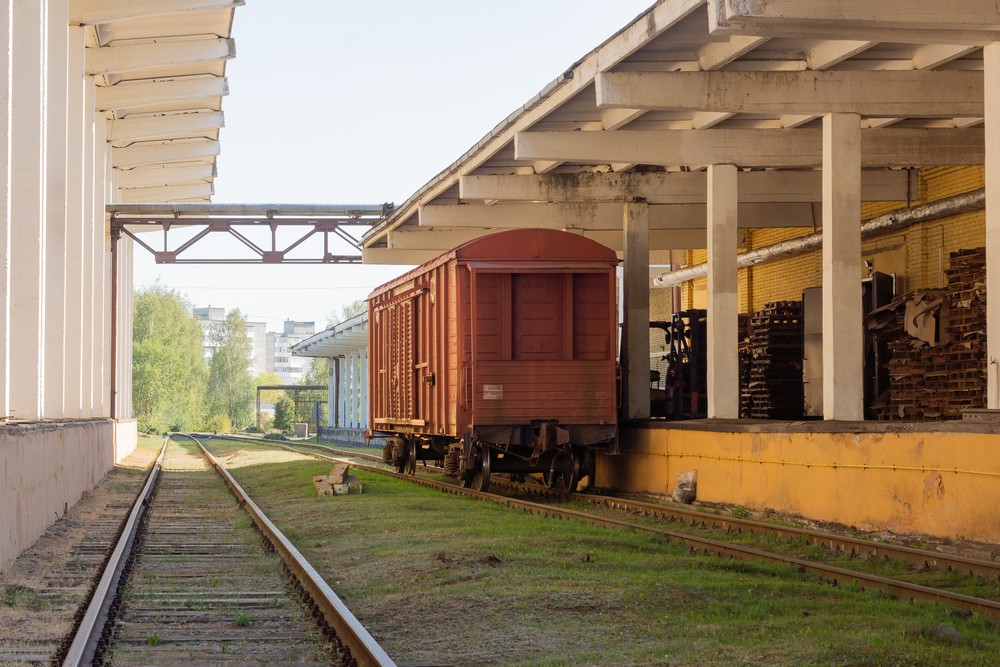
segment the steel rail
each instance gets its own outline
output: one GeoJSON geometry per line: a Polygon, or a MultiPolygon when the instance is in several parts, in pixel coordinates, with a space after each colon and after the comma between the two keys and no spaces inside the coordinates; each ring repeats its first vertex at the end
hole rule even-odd
{"type": "MultiPolygon", "coordinates": [[[[940,603],[967,611],[974,612],[995,620],[1000,620],[1000,602],[952,592],[872,574],[847,569],[691,535],[608,517],[603,517],[578,511],[476,491],[437,481],[393,472],[377,467],[354,463],[357,468],[384,475],[407,480],[426,487],[458,495],[466,495],[512,508],[521,509],[540,516],[582,520],[595,525],[651,533],[688,546],[694,550],[742,560],[758,559],[788,565],[800,571],[818,575],[833,584],[852,583],[862,588],[869,587],[881,590],[899,598],[940,603]]],[[[261,444],[331,460],[338,460],[328,456],[303,452],[281,444],[255,440],[255,444],[261,444]]],[[[355,453],[342,452],[348,457],[355,453]]]]}
{"type": "Polygon", "coordinates": [[[318,607],[329,625],[335,630],[338,637],[360,667],[377,666],[394,666],[394,662],[320,575],[256,504],[222,464],[213,456],[195,436],[188,434],[178,434],[191,439],[197,444],[206,460],[225,481],[239,502],[251,516],[258,528],[274,547],[288,568],[295,576],[318,607]]]}
{"type": "MultiPolygon", "coordinates": [[[[535,485],[494,478],[491,484],[526,493],[567,499],[647,515],[654,515],[671,520],[678,520],[697,527],[709,525],[730,531],[772,535],[791,540],[800,540],[838,552],[844,552],[856,556],[871,556],[900,559],[916,566],[930,567],[1000,580],[1000,564],[975,558],[939,553],[907,546],[881,542],[822,531],[786,526],[748,519],[742,519],[713,514],[701,511],[606,495],[562,492],[535,485]]],[[[311,444],[306,446],[319,448],[344,456],[352,456],[381,461],[380,457],[311,444]]]]}
{"type": "Polygon", "coordinates": [[[163,446],[151,469],[144,486],[136,498],[129,515],[122,529],[121,535],[112,552],[102,575],[92,595],[91,600],[77,629],[62,664],[66,667],[93,664],[100,640],[104,632],[111,606],[116,596],[124,569],[134,544],[141,520],[147,509],[150,498],[158,480],[169,439],[165,439],[163,446]]]}
{"type": "MultiPolygon", "coordinates": [[[[490,484],[529,494],[568,499],[646,515],[654,515],[671,520],[679,520],[696,527],[714,526],[724,530],[757,534],[766,534],[792,540],[800,540],[838,552],[842,552],[857,556],[870,556],[899,559],[919,567],[930,567],[1000,580],[1000,564],[975,558],[940,553],[907,546],[881,542],[822,531],[779,525],[760,521],[723,516],[687,508],[676,507],[607,495],[562,492],[537,485],[521,483],[494,477],[490,484]]],[[[302,443],[304,447],[316,448],[339,455],[381,461],[381,457],[318,445],[302,443]]],[[[428,465],[429,470],[440,470],[428,465]]],[[[246,441],[260,442],[251,438],[246,441]]]]}

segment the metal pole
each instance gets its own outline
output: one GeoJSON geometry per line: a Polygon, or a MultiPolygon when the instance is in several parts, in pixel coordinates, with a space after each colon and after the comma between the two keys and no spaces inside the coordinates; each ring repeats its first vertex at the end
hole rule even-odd
{"type": "Polygon", "coordinates": [[[111,341],[110,378],[110,418],[117,419],[117,390],[118,384],[117,380],[118,362],[118,282],[119,278],[118,257],[118,243],[120,239],[120,231],[111,230],[111,311],[110,334],[111,341]]]}

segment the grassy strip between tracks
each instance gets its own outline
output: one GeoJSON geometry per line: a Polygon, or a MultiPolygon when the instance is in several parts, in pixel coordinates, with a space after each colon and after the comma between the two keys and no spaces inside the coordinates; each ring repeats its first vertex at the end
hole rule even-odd
{"type": "Polygon", "coordinates": [[[784,567],[692,555],[687,549],[652,536],[538,517],[418,487],[407,482],[358,471],[366,492],[359,496],[315,497],[310,477],[330,470],[326,462],[252,444],[210,441],[209,446],[326,579],[394,658],[402,663],[497,664],[719,664],[982,665],[1000,656],[1000,633],[994,625],[978,617],[967,618],[941,607],[897,602],[877,594],[824,586],[784,567]]]}

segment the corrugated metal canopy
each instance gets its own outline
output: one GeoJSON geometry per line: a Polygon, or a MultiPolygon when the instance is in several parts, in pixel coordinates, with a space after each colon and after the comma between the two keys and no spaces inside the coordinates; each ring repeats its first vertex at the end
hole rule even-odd
{"type": "Polygon", "coordinates": [[[368,348],[368,312],[364,312],[336,325],[331,329],[316,334],[294,345],[291,350],[294,356],[306,357],[336,358],[368,348]]]}
{"type": "Polygon", "coordinates": [[[235,8],[244,4],[244,0],[73,0],[70,24],[87,26],[87,72],[97,78],[96,106],[107,118],[107,138],[123,202],[208,202],[213,194],[220,130],[224,125],[222,98],[229,93],[225,74],[227,61],[236,55],[231,35],[235,8]]]}
{"type": "Polygon", "coordinates": [[[984,164],[984,115],[983,46],[1000,38],[1000,9],[990,0],[971,0],[958,6],[923,0],[886,0],[881,2],[790,0],[662,0],[574,65],[416,193],[363,239],[366,263],[419,263],[478,235],[502,228],[540,226],[569,229],[621,250],[622,201],[642,199],[650,203],[650,250],[704,247],[706,165],[716,163],[740,166],[741,226],[814,226],[819,215],[822,115],[835,112],[857,113],[862,127],[864,201],[909,201],[918,197],[910,167],[984,164]]]}

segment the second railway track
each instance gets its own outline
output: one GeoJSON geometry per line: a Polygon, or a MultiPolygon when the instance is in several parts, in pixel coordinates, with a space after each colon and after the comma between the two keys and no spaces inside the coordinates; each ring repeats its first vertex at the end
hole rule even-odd
{"type": "MultiPolygon", "coordinates": [[[[977,597],[931,586],[926,586],[864,571],[782,554],[769,550],[662,528],[646,523],[637,523],[618,516],[561,507],[555,504],[537,503],[520,498],[473,491],[450,484],[422,477],[410,478],[417,483],[453,493],[463,493],[546,516],[577,519],[611,527],[653,532],[687,545],[693,549],[732,558],[762,560],[786,564],[801,571],[817,575],[826,581],[880,590],[900,598],[936,602],[1000,621],[1000,602],[994,599],[977,597]]],[[[929,551],[824,532],[794,528],[607,496],[588,494],[564,494],[547,490],[542,487],[497,479],[495,483],[519,494],[548,495],[554,499],[565,499],[603,506],[602,510],[608,509],[663,518],[696,526],[708,525],[728,531],[770,535],[824,546],[839,552],[882,559],[897,558],[919,568],[931,568],[964,573],[995,582],[1000,579],[1000,564],[969,558],[950,556],[929,551]]],[[[373,459],[378,457],[311,444],[306,447],[325,451],[327,455],[308,452],[278,444],[256,440],[257,444],[277,447],[324,458],[329,455],[373,459]]],[[[378,467],[354,464],[358,467],[379,473],[405,477],[378,467]]]]}

